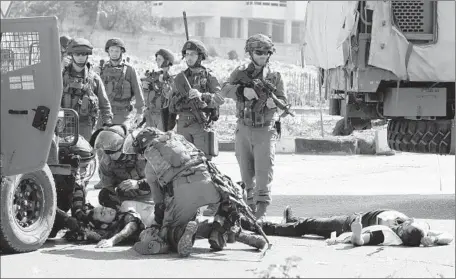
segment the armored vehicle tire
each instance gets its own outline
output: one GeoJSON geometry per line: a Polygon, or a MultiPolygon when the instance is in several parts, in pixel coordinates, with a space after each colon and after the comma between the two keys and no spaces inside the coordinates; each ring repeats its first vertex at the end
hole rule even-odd
{"type": "Polygon", "coordinates": [[[442,154],[450,154],[451,144],[452,120],[428,120],[391,119],[388,124],[387,137],[389,147],[394,150],[401,151],[419,153],[442,154]]]}
{"type": "Polygon", "coordinates": [[[56,192],[55,185],[51,171],[47,165],[42,169],[34,172],[7,177],[2,178],[0,187],[0,203],[1,207],[0,230],[0,241],[2,253],[12,253],[29,252],[39,249],[47,239],[53,226],[55,218],[56,206],[56,192]]]}

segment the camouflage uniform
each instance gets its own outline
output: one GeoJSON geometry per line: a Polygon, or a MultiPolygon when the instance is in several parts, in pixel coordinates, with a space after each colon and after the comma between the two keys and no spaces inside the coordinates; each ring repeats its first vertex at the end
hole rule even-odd
{"type": "Polygon", "coordinates": [[[143,159],[139,159],[136,154],[121,154],[119,158],[113,159],[109,154],[117,151],[121,152],[122,145],[127,135],[126,127],[117,126],[105,127],[97,131],[91,141],[96,149],[104,151],[99,167],[100,184],[102,188],[99,194],[99,204],[108,207],[115,208],[121,204],[125,200],[133,200],[147,202],[152,202],[151,190],[145,178],[145,167],[147,162],[143,159]],[[120,189],[118,185],[127,180],[137,180],[137,189],[133,189],[125,191],[120,189]]]}
{"type": "MultiPolygon", "coordinates": [[[[122,56],[120,58],[119,64],[115,65],[112,60],[110,60],[104,64],[102,69],[100,69],[100,76],[104,83],[112,108],[114,114],[113,123],[116,124],[129,124],[128,120],[132,117],[131,112],[133,110],[132,99],[135,98],[136,119],[142,119],[144,107],[144,98],[137,72],[132,66],[122,61],[121,62],[122,56]]],[[[124,44],[120,39],[111,39],[106,42],[105,50],[107,53],[110,46],[118,46],[122,49],[122,53],[126,52],[124,44]]]]}
{"type": "MultiPolygon", "coordinates": [[[[236,101],[236,115],[238,119],[235,135],[235,152],[240,168],[242,180],[246,184],[247,194],[247,202],[256,213],[256,217],[260,218],[264,216],[266,212],[266,207],[271,203],[271,189],[273,177],[273,170],[275,154],[275,148],[278,135],[275,125],[279,119],[277,111],[277,108],[269,108],[265,106],[258,112],[253,111],[253,107],[257,101],[256,99],[249,100],[245,97],[243,91],[245,87],[241,85],[237,87],[236,94],[229,96],[236,101]]],[[[278,89],[275,93],[278,98],[286,102],[283,81],[279,72],[273,70],[269,64],[260,68],[256,68],[252,58],[251,64],[241,66],[234,70],[229,79],[229,84],[224,86],[223,91],[224,96],[229,85],[235,85],[240,74],[246,74],[250,80],[256,79],[265,80],[270,82],[278,89]]],[[[246,51],[252,55],[252,51],[257,50],[263,50],[272,53],[273,45],[269,38],[261,34],[253,36],[247,40],[246,51]]]]}
{"type": "Polygon", "coordinates": [[[177,75],[174,80],[174,87],[172,96],[170,100],[169,108],[169,112],[179,115],[177,123],[177,132],[185,137],[185,139],[194,144],[199,149],[203,151],[209,160],[214,155],[209,152],[209,144],[207,136],[209,131],[213,131],[211,124],[218,119],[218,110],[220,105],[223,104],[223,99],[220,94],[220,85],[217,79],[213,74],[211,70],[207,69],[201,65],[201,61],[207,57],[207,53],[206,49],[202,43],[196,40],[189,40],[184,46],[182,50],[182,55],[185,56],[186,50],[197,50],[199,57],[195,64],[177,75]],[[208,119],[206,123],[200,124],[191,109],[188,97],[189,87],[186,78],[193,89],[196,89],[202,93],[201,99],[197,100],[200,112],[208,119]]]}
{"type": "MultiPolygon", "coordinates": [[[[171,77],[167,71],[162,70],[158,71],[146,72],[146,77],[141,80],[148,82],[147,86],[143,86],[143,89],[146,101],[146,107],[145,116],[147,127],[154,127],[164,131],[168,130],[168,116],[167,110],[170,96],[172,89],[173,77],[171,77]]],[[[163,68],[167,68],[173,65],[174,61],[174,57],[170,51],[161,48],[155,55],[160,55],[164,58],[164,62],[158,67],[163,68]]]]}
{"type": "MultiPolygon", "coordinates": [[[[79,115],[79,134],[83,136],[88,141],[93,133],[93,130],[99,118],[99,114],[101,111],[102,124],[110,124],[113,117],[110,104],[107,97],[103,83],[100,78],[90,67],[87,60],[81,73],[76,71],[72,64],[65,68],[63,72],[63,92],[61,104],[61,108],[70,108],[76,110],[79,115]]],[[[80,38],[75,38],[68,47],[68,54],[77,53],[85,53],[92,54],[92,46],[87,40],[80,38]]],[[[73,64],[75,62],[73,57],[73,64]]]]}

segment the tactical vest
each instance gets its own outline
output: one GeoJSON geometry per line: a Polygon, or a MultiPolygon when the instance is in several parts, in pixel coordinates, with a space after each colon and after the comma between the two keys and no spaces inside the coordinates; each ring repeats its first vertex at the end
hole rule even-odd
{"type": "MultiPolygon", "coordinates": [[[[194,73],[189,69],[187,69],[181,74],[184,74],[187,78],[189,82],[193,89],[197,89],[199,92],[204,93],[208,93],[208,71],[207,69],[202,67],[200,70],[194,73]]],[[[190,107],[187,103],[183,103],[182,106],[182,110],[185,111],[189,111],[190,107]]]]}
{"type": "Polygon", "coordinates": [[[144,168],[145,170],[146,160],[139,160],[135,158],[131,158],[126,160],[116,160],[108,159],[109,163],[107,162],[102,162],[109,164],[109,169],[116,175],[116,179],[119,183],[124,180],[131,179],[137,180],[145,178],[144,168]]]}
{"type": "Polygon", "coordinates": [[[149,90],[144,91],[145,95],[146,103],[147,108],[152,111],[161,112],[161,109],[168,106],[168,99],[167,97],[171,90],[170,77],[162,82],[159,81],[159,76],[163,74],[163,72],[152,72],[144,79],[150,82],[149,90]]]}
{"type": "Polygon", "coordinates": [[[105,86],[108,97],[111,102],[113,101],[125,103],[129,104],[133,96],[132,91],[131,84],[126,78],[126,74],[128,67],[125,63],[120,66],[113,66],[108,61],[101,70],[101,78],[105,86]]]}
{"type": "Polygon", "coordinates": [[[158,138],[151,139],[147,145],[149,146],[146,150],[144,154],[149,164],[153,169],[161,185],[164,186],[181,175],[188,174],[184,172],[192,169],[192,167],[201,164],[204,160],[203,153],[190,143],[181,135],[175,134],[173,133],[171,137],[165,141],[160,140],[160,137],[158,138]]]}
{"type": "MultiPolygon", "coordinates": [[[[243,120],[245,125],[251,126],[255,126],[270,125],[274,117],[274,115],[277,110],[276,108],[270,109],[265,106],[262,108],[260,112],[253,112],[253,106],[257,101],[256,99],[248,100],[247,98],[243,97],[244,93],[243,94],[244,87],[240,86],[237,90],[243,90],[237,94],[239,96],[236,105],[236,117],[243,120]]],[[[264,69],[257,76],[252,78],[258,78],[265,79],[271,81],[275,80],[271,80],[274,74],[273,72],[268,73],[265,78],[260,76],[266,70],[264,69]]],[[[238,71],[248,71],[251,69],[247,69],[242,67],[238,71]]],[[[252,74],[247,74],[250,76],[252,74]]],[[[250,65],[247,67],[251,67],[250,65]]]]}
{"type": "Polygon", "coordinates": [[[79,77],[75,76],[70,65],[70,67],[64,69],[63,76],[63,94],[61,104],[61,108],[70,108],[75,110],[81,118],[90,117],[97,119],[99,114],[99,103],[98,98],[94,91],[95,84],[93,71],[86,67],[84,70],[84,77],[79,77]]]}

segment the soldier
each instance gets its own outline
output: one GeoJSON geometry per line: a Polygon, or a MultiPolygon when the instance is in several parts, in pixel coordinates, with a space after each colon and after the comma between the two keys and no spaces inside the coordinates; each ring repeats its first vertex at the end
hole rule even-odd
{"type": "MultiPolygon", "coordinates": [[[[131,136],[132,141],[127,139],[123,146],[123,153],[128,154],[133,153],[142,154],[148,162],[145,172],[147,181],[152,189],[155,205],[155,219],[161,227],[152,230],[150,235],[134,246],[135,250],[142,254],[151,254],[166,253],[170,250],[176,250],[182,256],[188,256],[193,245],[198,226],[196,219],[197,212],[200,207],[212,203],[222,203],[214,219],[214,222],[201,231],[201,235],[208,237],[211,245],[214,249],[222,249],[225,243],[226,235],[236,227],[238,228],[235,233],[239,238],[240,232],[240,219],[239,212],[246,210],[247,206],[238,206],[231,201],[235,200],[241,204],[243,198],[241,186],[232,182],[229,178],[220,174],[215,165],[205,158],[204,153],[189,142],[182,136],[171,131],[163,132],[155,128],[148,127],[140,131],[137,137],[131,136]]],[[[264,248],[264,243],[257,248],[264,248]]]]}
{"type": "Polygon", "coordinates": [[[169,74],[169,70],[174,62],[174,56],[169,50],[161,49],[155,53],[157,66],[162,69],[158,71],[146,72],[146,77],[141,79],[146,101],[146,107],[145,116],[147,127],[154,127],[164,131],[168,131],[168,120],[169,116],[168,111],[168,101],[170,96],[173,79],[169,74]]]}
{"type": "Polygon", "coordinates": [[[144,101],[144,97],[142,92],[139,78],[136,70],[130,65],[122,61],[122,57],[126,50],[124,42],[118,38],[108,39],[105,46],[105,50],[108,54],[110,59],[105,63],[100,71],[100,75],[104,83],[112,108],[114,114],[113,123],[116,124],[120,124],[129,125],[129,121],[132,116],[131,113],[133,109],[132,103],[132,99],[135,98],[136,115],[132,123],[133,124],[138,124],[143,119],[144,101]]]}
{"type": "Polygon", "coordinates": [[[105,127],[96,131],[91,139],[90,144],[96,149],[102,152],[102,156],[99,163],[99,171],[100,181],[96,186],[97,189],[101,189],[98,196],[100,205],[113,208],[120,205],[125,200],[134,200],[148,202],[152,201],[151,190],[145,178],[145,172],[146,161],[135,154],[126,154],[122,153],[122,147],[128,135],[127,127],[124,125],[114,125],[110,127],[105,127]]]}
{"type": "Polygon", "coordinates": [[[207,51],[203,43],[197,40],[189,40],[184,45],[182,49],[182,54],[186,61],[188,68],[180,73],[175,77],[172,98],[170,99],[169,112],[179,115],[179,119],[177,123],[177,133],[181,134],[190,142],[205,153],[208,160],[217,155],[213,148],[219,148],[211,124],[218,119],[219,107],[224,101],[220,94],[220,85],[217,79],[210,70],[202,66],[201,62],[207,58],[207,51]]]}
{"type": "Polygon", "coordinates": [[[63,108],[70,108],[76,110],[79,115],[79,132],[88,142],[92,134],[94,128],[99,118],[99,113],[101,112],[102,125],[112,124],[112,116],[111,106],[108,100],[103,83],[98,75],[93,71],[88,62],[88,55],[92,55],[92,45],[88,40],[81,38],[75,38],[68,47],[67,51],[71,58],[71,64],[64,68],[63,73],[63,92],[61,106],[63,108]]]}
{"type": "Polygon", "coordinates": [[[259,98],[261,92],[265,92],[264,82],[268,82],[277,89],[272,92],[280,99],[286,102],[283,81],[280,73],[272,69],[269,63],[270,57],[275,50],[270,38],[262,34],[252,35],[246,42],[245,50],[250,56],[251,62],[235,69],[231,75],[228,83],[224,85],[221,95],[234,99],[236,103],[236,115],[238,119],[235,138],[235,152],[240,168],[242,180],[246,183],[247,193],[247,202],[256,213],[256,217],[260,219],[265,216],[267,208],[271,201],[271,191],[276,142],[280,131],[280,123],[276,105],[272,98],[259,98]]]}

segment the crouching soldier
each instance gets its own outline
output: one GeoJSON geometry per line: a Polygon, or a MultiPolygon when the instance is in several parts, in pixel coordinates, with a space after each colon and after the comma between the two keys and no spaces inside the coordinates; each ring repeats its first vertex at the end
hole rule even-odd
{"type": "Polygon", "coordinates": [[[93,70],[88,62],[88,56],[92,54],[93,47],[88,40],[81,38],[76,38],[72,40],[67,49],[67,53],[71,56],[71,62],[63,71],[63,92],[61,104],[61,108],[70,108],[76,110],[79,115],[79,134],[89,141],[99,117],[101,111],[101,124],[106,125],[111,124],[113,115],[111,110],[111,106],[107,97],[103,83],[98,75],[93,70]]]}
{"type": "Polygon", "coordinates": [[[114,124],[123,124],[128,126],[131,123],[136,126],[143,119],[144,101],[144,97],[141,89],[140,80],[136,71],[132,66],[122,61],[122,57],[126,50],[124,42],[118,38],[108,39],[105,46],[105,50],[108,54],[110,59],[103,66],[100,70],[100,76],[104,83],[112,108],[114,116],[113,121],[114,124]],[[133,97],[135,100],[136,116],[131,115],[133,108],[132,103],[133,97]],[[130,119],[134,117],[133,121],[130,123],[130,119]]]}
{"type": "Polygon", "coordinates": [[[206,158],[210,159],[214,156],[218,156],[218,144],[215,132],[212,127],[212,123],[218,120],[219,114],[219,107],[224,101],[220,94],[220,85],[217,79],[210,70],[201,65],[202,61],[207,58],[207,51],[203,43],[197,40],[189,40],[184,45],[182,49],[182,56],[185,58],[188,68],[177,75],[174,80],[174,87],[169,106],[169,112],[179,115],[177,126],[177,133],[183,135],[185,139],[194,145],[205,153],[206,158]]]}
{"type": "Polygon", "coordinates": [[[128,134],[126,126],[122,125],[113,125],[109,127],[104,127],[96,131],[91,139],[90,144],[96,149],[102,152],[102,158],[100,159],[99,168],[100,181],[97,187],[101,189],[99,193],[99,204],[105,206],[115,208],[116,205],[120,204],[125,200],[134,200],[148,202],[152,202],[151,190],[145,178],[145,172],[146,161],[141,157],[134,154],[126,154],[122,152],[122,147],[127,138],[128,134]]]}
{"type": "Polygon", "coordinates": [[[164,131],[172,130],[174,128],[176,119],[175,113],[170,117],[168,108],[170,95],[172,90],[172,86],[173,78],[170,76],[169,71],[174,62],[174,56],[169,50],[161,49],[155,53],[157,66],[162,70],[157,71],[147,72],[145,78],[141,79],[146,102],[145,119],[148,127],[154,127],[164,131]],[[168,120],[172,117],[171,121],[168,120]]]}
{"type": "MultiPolygon", "coordinates": [[[[223,241],[230,231],[235,231],[239,239],[240,229],[234,229],[240,218],[237,209],[244,213],[249,207],[243,204],[242,186],[231,182],[228,177],[221,175],[213,164],[206,159],[203,152],[198,149],[181,135],[176,134],[171,131],[163,132],[155,128],[148,127],[141,131],[135,138],[131,145],[125,142],[123,153],[128,154],[134,153],[143,154],[148,162],[145,173],[147,181],[152,189],[156,216],[163,216],[163,219],[157,222],[160,227],[152,229],[150,233],[145,235],[139,243],[135,244],[134,248],[141,254],[151,254],[166,253],[170,251],[176,251],[184,257],[190,254],[198,229],[203,237],[208,237],[213,249],[222,249],[224,245],[223,241]],[[205,227],[199,228],[196,218],[198,208],[211,203],[221,203],[214,223],[206,223],[205,227]]],[[[254,245],[265,247],[264,242],[259,244],[254,241],[245,241],[254,245]]]]}

